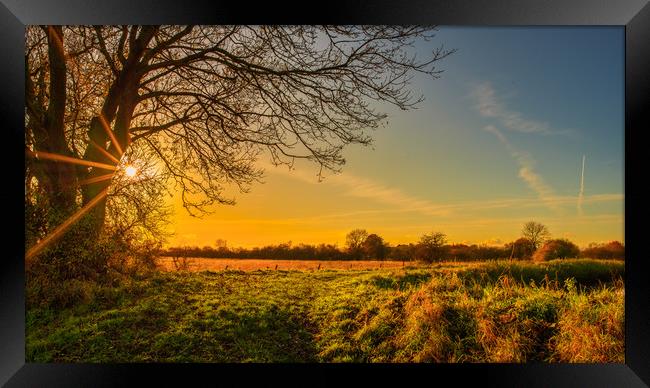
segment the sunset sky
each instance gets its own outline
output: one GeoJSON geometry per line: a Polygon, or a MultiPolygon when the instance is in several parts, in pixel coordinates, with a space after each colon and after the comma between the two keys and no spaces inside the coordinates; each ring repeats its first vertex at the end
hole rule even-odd
{"type": "Polygon", "coordinates": [[[225,239],[230,247],[248,247],[282,243],[329,243],[344,246],[346,233],[357,227],[382,236],[390,244],[416,242],[423,233],[438,231],[446,233],[450,242],[501,245],[519,237],[523,223],[532,219],[547,225],[554,237],[566,237],[583,247],[589,243],[624,239],[624,29],[616,27],[510,28],[441,27],[434,40],[416,46],[423,54],[440,45],[459,50],[438,64],[444,72],[439,80],[415,76],[411,88],[426,97],[416,110],[403,112],[386,105],[377,108],[389,114],[387,124],[373,132],[374,147],[351,146],[344,152],[347,162],[341,174],[327,173],[324,182],[317,182],[317,164],[297,164],[295,170],[271,166],[267,157],[258,162],[267,167],[263,184],[254,184],[248,194],[234,193],[236,206],[214,206],[211,213],[200,219],[189,216],[176,197],[171,199],[175,212],[169,245],[214,245],[217,239],[225,239]],[[583,155],[585,160],[583,196],[580,200],[580,178],[583,155]]]}

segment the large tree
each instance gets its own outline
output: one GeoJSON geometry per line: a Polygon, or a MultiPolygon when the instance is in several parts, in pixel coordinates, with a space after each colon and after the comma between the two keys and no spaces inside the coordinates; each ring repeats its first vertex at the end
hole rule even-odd
{"type": "Polygon", "coordinates": [[[292,165],[297,158],[311,160],[322,169],[338,171],[345,161],[342,151],[346,144],[371,144],[368,130],[379,126],[386,117],[371,101],[386,102],[403,109],[413,108],[422,98],[410,92],[408,83],[416,72],[437,78],[440,72],[434,65],[451,52],[439,47],[423,58],[414,56],[413,42],[433,37],[435,28],[414,26],[285,26],[33,26],[26,29],[25,85],[26,111],[26,151],[30,159],[26,165],[26,188],[30,203],[37,208],[56,209],[44,231],[52,228],[78,209],[88,209],[91,230],[99,234],[108,217],[121,217],[134,212],[141,215],[132,221],[143,223],[170,180],[174,181],[187,211],[194,215],[211,205],[235,203],[223,190],[232,184],[244,191],[263,175],[256,161],[265,154],[274,165],[292,165]],[[133,180],[125,179],[124,166],[137,163],[149,166],[152,173],[138,180],[143,189],[127,190],[133,180]],[[142,190],[148,192],[149,202],[136,198],[142,190]]]}
{"type": "Polygon", "coordinates": [[[375,259],[382,260],[386,257],[387,246],[384,241],[383,238],[378,235],[373,233],[367,236],[363,242],[361,246],[362,251],[366,259],[375,259]]]}
{"type": "Polygon", "coordinates": [[[446,235],[441,232],[433,232],[422,235],[419,242],[416,247],[416,252],[418,259],[423,260],[428,262],[432,262],[436,260],[440,260],[444,252],[444,246],[446,243],[446,235]]]}
{"type": "Polygon", "coordinates": [[[362,253],[362,246],[369,234],[365,229],[355,229],[346,234],[346,248],[348,253],[354,258],[360,258],[362,253]]]}
{"type": "Polygon", "coordinates": [[[549,239],[551,235],[547,227],[539,222],[531,221],[524,224],[522,231],[522,237],[526,239],[530,242],[532,251],[536,251],[543,243],[549,239]]]}

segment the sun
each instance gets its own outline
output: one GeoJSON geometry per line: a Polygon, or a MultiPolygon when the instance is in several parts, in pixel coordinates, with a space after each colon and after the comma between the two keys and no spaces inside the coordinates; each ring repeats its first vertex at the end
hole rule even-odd
{"type": "Polygon", "coordinates": [[[126,166],[124,170],[126,175],[129,177],[135,177],[138,172],[138,170],[136,167],[129,165],[130,166],[126,166]]]}

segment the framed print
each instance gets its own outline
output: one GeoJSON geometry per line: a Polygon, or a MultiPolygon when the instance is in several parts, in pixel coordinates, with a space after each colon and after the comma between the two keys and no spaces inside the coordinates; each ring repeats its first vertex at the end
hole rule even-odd
{"type": "Polygon", "coordinates": [[[2,323],[0,381],[8,386],[75,386],[251,382],[335,383],[348,378],[397,384],[438,379],[503,386],[647,386],[650,382],[649,290],[642,251],[643,159],[643,130],[648,127],[650,8],[645,0],[604,4],[587,1],[403,3],[379,2],[312,5],[313,11],[233,3],[37,1],[2,0],[2,116],[7,138],[4,148],[7,247],[2,274],[2,323]]]}

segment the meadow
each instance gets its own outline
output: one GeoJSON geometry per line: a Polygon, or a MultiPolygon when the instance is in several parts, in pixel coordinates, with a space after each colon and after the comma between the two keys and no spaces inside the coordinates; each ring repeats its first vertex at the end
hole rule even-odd
{"type": "Polygon", "coordinates": [[[79,300],[65,308],[29,306],[26,317],[26,362],[553,362],[624,362],[624,261],[577,259],[537,263],[527,262],[439,263],[389,268],[297,270],[293,269],[210,270],[164,271],[118,282],[110,286],[79,282],[69,286],[75,289],[79,300]]]}
{"type": "Polygon", "coordinates": [[[384,260],[287,260],[265,259],[238,259],[234,258],[228,259],[190,257],[184,258],[160,257],[158,261],[159,268],[164,271],[168,271],[185,270],[195,272],[205,271],[234,270],[250,271],[259,270],[298,270],[309,271],[330,269],[337,270],[354,270],[371,269],[394,268],[404,268],[408,263],[403,261],[384,260]]]}

